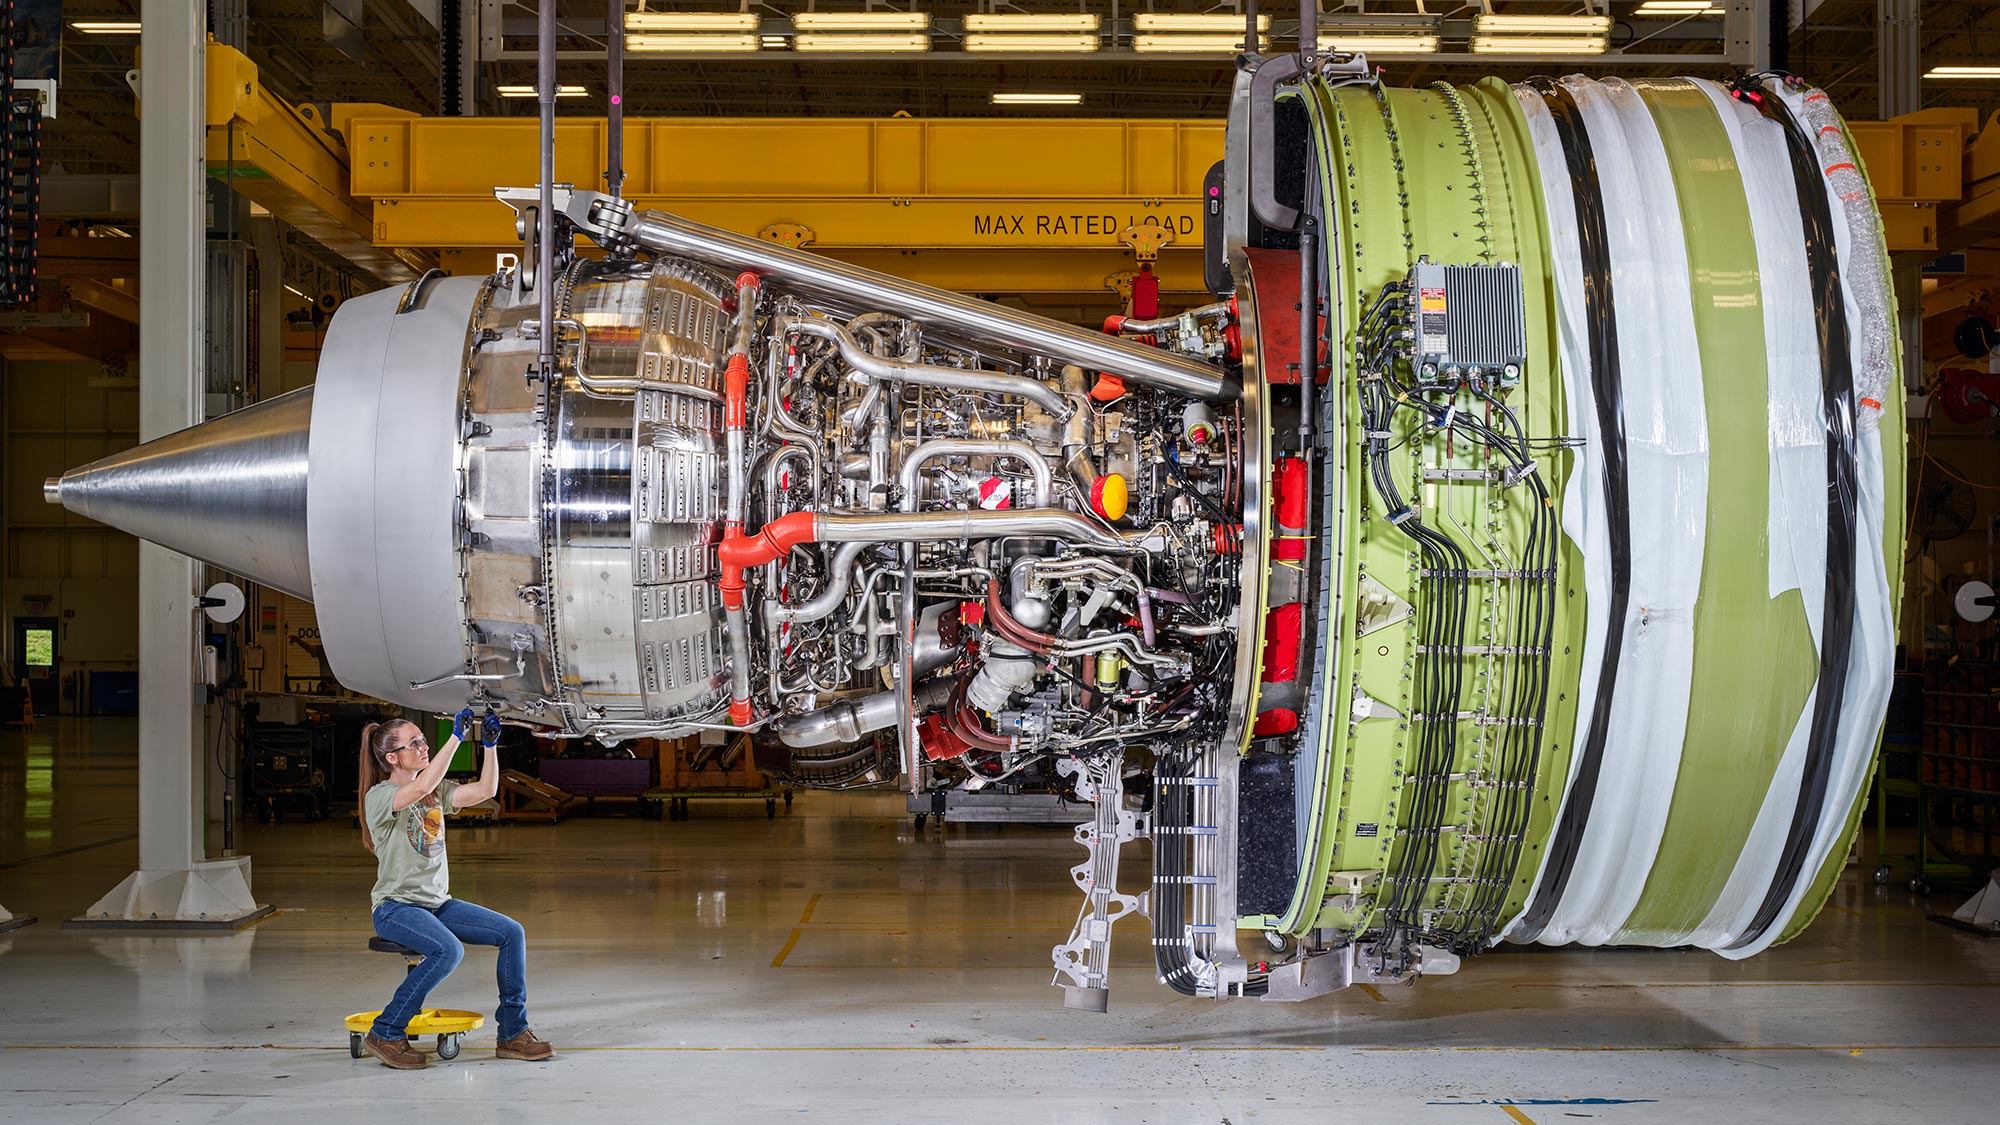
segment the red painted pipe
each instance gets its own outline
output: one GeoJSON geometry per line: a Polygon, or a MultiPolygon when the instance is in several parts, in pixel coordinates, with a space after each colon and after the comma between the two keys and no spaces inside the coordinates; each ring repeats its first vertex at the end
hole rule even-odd
{"type": "Polygon", "coordinates": [[[744,574],[746,570],[781,559],[796,545],[818,540],[818,516],[812,512],[803,511],[788,514],[767,524],[755,535],[743,535],[739,529],[735,536],[725,538],[718,546],[718,560],[722,573],[719,585],[725,609],[739,609],[743,606],[744,574]]]}

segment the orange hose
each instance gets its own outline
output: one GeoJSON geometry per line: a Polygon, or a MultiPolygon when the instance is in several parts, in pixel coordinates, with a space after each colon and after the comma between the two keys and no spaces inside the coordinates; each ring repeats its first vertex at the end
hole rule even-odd
{"type": "Polygon", "coordinates": [[[812,511],[792,512],[767,524],[755,535],[744,535],[739,528],[734,536],[726,536],[718,546],[718,559],[722,574],[719,584],[724,607],[728,609],[743,608],[744,571],[782,558],[797,544],[818,540],[818,517],[812,511]]]}

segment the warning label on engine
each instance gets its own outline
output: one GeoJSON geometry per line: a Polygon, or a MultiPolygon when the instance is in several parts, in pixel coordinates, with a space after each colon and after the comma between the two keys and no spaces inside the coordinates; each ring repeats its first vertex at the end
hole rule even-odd
{"type": "Polygon", "coordinates": [[[1440,355],[1450,353],[1449,337],[1446,325],[1448,308],[1446,290],[1442,287],[1424,287],[1419,291],[1419,353],[1426,355],[1440,355]]]}

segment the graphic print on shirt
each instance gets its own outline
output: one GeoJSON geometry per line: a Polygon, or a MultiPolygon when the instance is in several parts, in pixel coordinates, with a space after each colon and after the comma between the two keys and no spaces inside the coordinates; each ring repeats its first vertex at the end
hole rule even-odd
{"type": "Polygon", "coordinates": [[[408,819],[407,833],[410,844],[417,852],[427,858],[435,858],[443,853],[445,825],[442,802],[431,803],[427,802],[415,807],[408,819]]]}

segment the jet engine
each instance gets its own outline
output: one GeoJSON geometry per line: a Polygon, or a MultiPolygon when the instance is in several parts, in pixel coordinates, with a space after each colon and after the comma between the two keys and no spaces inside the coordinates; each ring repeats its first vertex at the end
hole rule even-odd
{"type": "Polygon", "coordinates": [[[1447,971],[1498,941],[1687,946],[1742,958],[1797,933],[1823,903],[1853,833],[1889,689],[1901,537],[1898,339],[1879,219],[1844,125],[1823,94],[1792,81],[1548,81],[1387,89],[1357,60],[1284,73],[1273,59],[1243,76],[1232,110],[1211,305],[1078,328],[579,191],[498,193],[524,220],[601,246],[486,277],[434,277],[346,302],[329,328],[316,386],[64,474],[49,500],[315,602],[331,667],[355,691],[443,714],[469,706],[555,735],[609,741],[716,729],[767,731],[828,784],[934,769],[968,788],[1038,773],[1095,805],[1074,875],[1085,905],[1051,963],[1072,1007],[1104,1009],[1112,924],[1147,916],[1161,982],[1188,995],[1301,999],[1348,984],[1447,971]],[[1120,880],[1119,845],[1140,838],[1153,850],[1143,888],[1120,880]]]}

